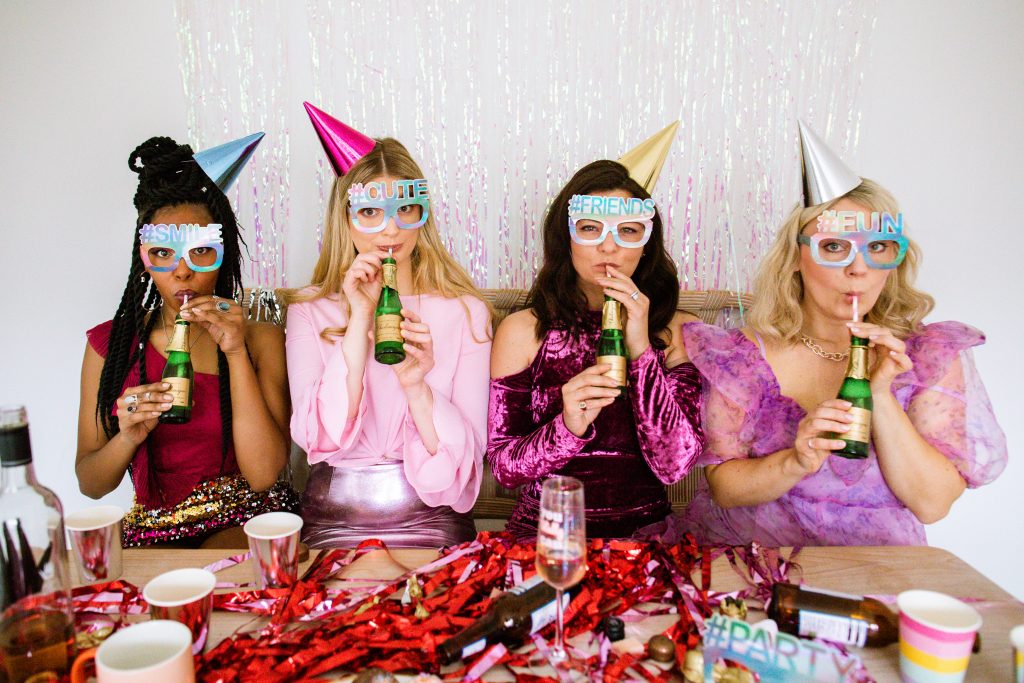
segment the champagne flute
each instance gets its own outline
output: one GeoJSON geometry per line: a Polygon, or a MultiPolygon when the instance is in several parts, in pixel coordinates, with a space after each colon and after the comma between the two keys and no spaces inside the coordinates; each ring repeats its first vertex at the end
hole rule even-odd
{"type": "Polygon", "coordinates": [[[586,540],[583,483],[572,477],[555,476],[544,481],[542,489],[536,549],[536,565],[539,575],[556,590],[556,637],[550,653],[550,659],[555,662],[562,662],[569,658],[564,646],[563,625],[563,591],[579,582],[586,572],[586,540]]]}

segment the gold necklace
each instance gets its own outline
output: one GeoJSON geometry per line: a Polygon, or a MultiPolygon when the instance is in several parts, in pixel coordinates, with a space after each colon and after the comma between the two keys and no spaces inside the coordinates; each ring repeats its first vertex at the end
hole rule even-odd
{"type": "Polygon", "coordinates": [[[811,338],[806,335],[801,335],[801,342],[816,355],[822,358],[833,361],[840,362],[845,361],[849,356],[849,351],[840,353],[827,351],[824,349],[811,338]]]}

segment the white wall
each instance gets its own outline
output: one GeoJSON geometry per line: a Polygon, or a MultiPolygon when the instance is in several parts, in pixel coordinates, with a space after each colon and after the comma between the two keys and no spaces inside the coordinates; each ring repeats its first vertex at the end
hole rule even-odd
{"type": "Polygon", "coordinates": [[[1024,328],[1012,302],[1021,294],[1020,208],[1014,208],[1024,188],[1024,65],[1024,46],[1017,35],[1024,27],[1024,3],[1014,0],[969,3],[924,1],[881,2],[872,44],[873,60],[864,77],[864,115],[857,171],[882,183],[898,197],[912,235],[921,245],[925,256],[919,285],[936,298],[937,306],[929,320],[960,320],[985,331],[988,342],[973,353],[1009,443],[1010,461],[1005,473],[993,484],[964,494],[947,518],[927,529],[930,544],[947,548],[1020,598],[1024,597],[1024,574],[1019,570],[1024,556],[1024,515],[1019,500],[1024,482],[1024,425],[1021,421],[1024,363],[1020,358],[1024,328]]]}
{"type": "MultiPolygon", "coordinates": [[[[176,31],[172,3],[99,2],[67,3],[22,0],[0,4],[0,91],[4,100],[0,116],[0,186],[5,206],[0,222],[0,289],[4,294],[0,403],[20,402],[28,405],[39,477],[57,491],[68,510],[90,502],[78,492],[73,469],[80,366],[86,328],[110,317],[123,289],[134,215],[130,201],[137,177],[127,169],[127,155],[135,145],[156,132],[187,140],[176,31]]],[[[1024,428],[1018,420],[1024,375],[1018,355],[1023,328],[1011,307],[1020,282],[1019,244],[1011,202],[1024,184],[1019,164],[1024,155],[1022,68],[1024,50],[1016,34],[1024,25],[1024,5],[1012,0],[975,5],[919,1],[881,4],[864,87],[865,106],[859,158],[848,160],[857,171],[880,181],[895,192],[926,255],[921,284],[940,302],[932,320],[958,319],[983,329],[991,340],[975,354],[1014,454],[1024,448],[1024,428]]],[[[1024,466],[1014,460],[996,484],[965,494],[948,519],[928,529],[931,542],[953,551],[1019,597],[1024,597],[1022,514],[1014,498],[1024,485],[1024,466]]],[[[293,135],[293,238],[315,220],[312,161],[318,151],[312,136],[293,135]]],[[[296,284],[308,277],[313,253],[291,246],[288,278],[296,284]]],[[[302,26],[293,21],[291,56],[300,61],[306,54],[302,26]]],[[[130,487],[124,485],[108,499],[123,505],[130,503],[130,487]]],[[[297,63],[291,69],[300,82],[309,80],[297,63]]],[[[307,89],[291,84],[299,97],[307,89]]]]}

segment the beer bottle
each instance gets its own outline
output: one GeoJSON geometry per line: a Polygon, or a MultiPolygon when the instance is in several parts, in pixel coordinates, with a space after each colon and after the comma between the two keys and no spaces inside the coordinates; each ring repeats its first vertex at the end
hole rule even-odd
{"type": "MultiPolygon", "coordinates": [[[[438,652],[442,663],[447,664],[469,657],[484,650],[488,646],[500,642],[511,648],[522,644],[528,636],[553,623],[556,617],[555,589],[543,581],[540,575],[534,576],[497,598],[484,616],[459,633],[438,646],[438,652]]],[[[563,609],[568,606],[571,599],[580,589],[578,584],[563,593],[563,609]]]]}
{"type": "Polygon", "coordinates": [[[882,647],[898,641],[899,629],[897,616],[877,599],[807,588],[780,582],[773,586],[771,603],[767,610],[767,615],[776,622],[780,631],[801,637],[818,638],[860,647],[882,647]]]}
{"type": "Polygon", "coordinates": [[[159,422],[170,424],[183,424],[189,422],[191,415],[194,372],[191,360],[189,346],[189,323],[178,314],[175,319],[174,329],[171,340],[165,350],[169,354],[162,375],[162,381],[169,383],[171,387],[169,393],[173,395],[171,408],[160,415],[159,422]]]}
{"type": "Polygon", "coordinates": [[[383,284],[375,311],[374,330],[375,338],[374,357],[378,362],[389,365],[400,363],[406,356],[403,346],[404,340],[401,333],[400,324],[403,319],[401,312],[402,307],[397,288],[397,263],[389,251],[389,255],[382,260],[382,272],[383,284]]]}
{"type": "Polygon", "coordinates": [[[598,343],[596,363],[601,364],[608,364],[612,368],[604,375],[617,381],[621,397],[626,389],[627,358],[621,318],[621,304],[610,296],[605,295],[602,318],[602,328],[598,343]]]}
{"type": "Polygon", "coordinates": [[[832,452],[836,455],[851,459],[863,459],[868,457],[870,437],[871,414],[873,407],[873,402],[868,374],[868,339],[852,336],[849,361],[845,377],[837,397],[853,404],[848,413],[855,419],[849,426],[849,430],[842,434],[828,433],[822,436],[828,439],[844,440],[845,444],[843,448],[832,452]]]}

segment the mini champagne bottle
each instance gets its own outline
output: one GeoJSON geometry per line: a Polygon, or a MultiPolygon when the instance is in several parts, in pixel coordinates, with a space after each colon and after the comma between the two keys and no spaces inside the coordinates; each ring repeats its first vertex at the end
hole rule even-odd
{"type": "Polygon", "coordinates": [[[406,356],[403,346],[404,340],[399,327],[403,319],[401,312],[402,306],[397,289],[397,263],[389,249],[389,255],[382,260],[383,286],[375,309],[374,332],[375,339],[374,350],[374,357],[378,362],[389,365],[400,363],[406,356]]]}
{"type": "Polygon", "coordinates": [[[606,294],[602,317],[602,328],[598,343],[596,363],[601,364],[607,364],[612,367],[605,375],[617,381],[620,391],[620,396],[624,394],[627,381],[627,358],[621,318],[621,304],[606,294]]]}
{"type": "Polygon", "coordinates": [[[184,424],[190,420],[192,407],[192,393],[194,374],[189,348],[189,323],[178,314],[175,319],[174,332],[166,350],[168,356],[161,380],[170,384],[170,392],[173,396],[170,409],[161,414],[158,422],[170,424],[184,424]]]}
{"type": "Polygon", "coordinates": [[[873,402],[868,373],[868,339],[852,336],[849,361],[845,377],[837,397],[853,404],[848,413],[854,418],[847,433],[839,434],[831,433],[823,434],[824,438],[841,440],[845,442],[844,448],[832,452],[836,455],[851,459],[863,459],[868,457],[870,437],[871,414],[873,407],[873,402]]]}

